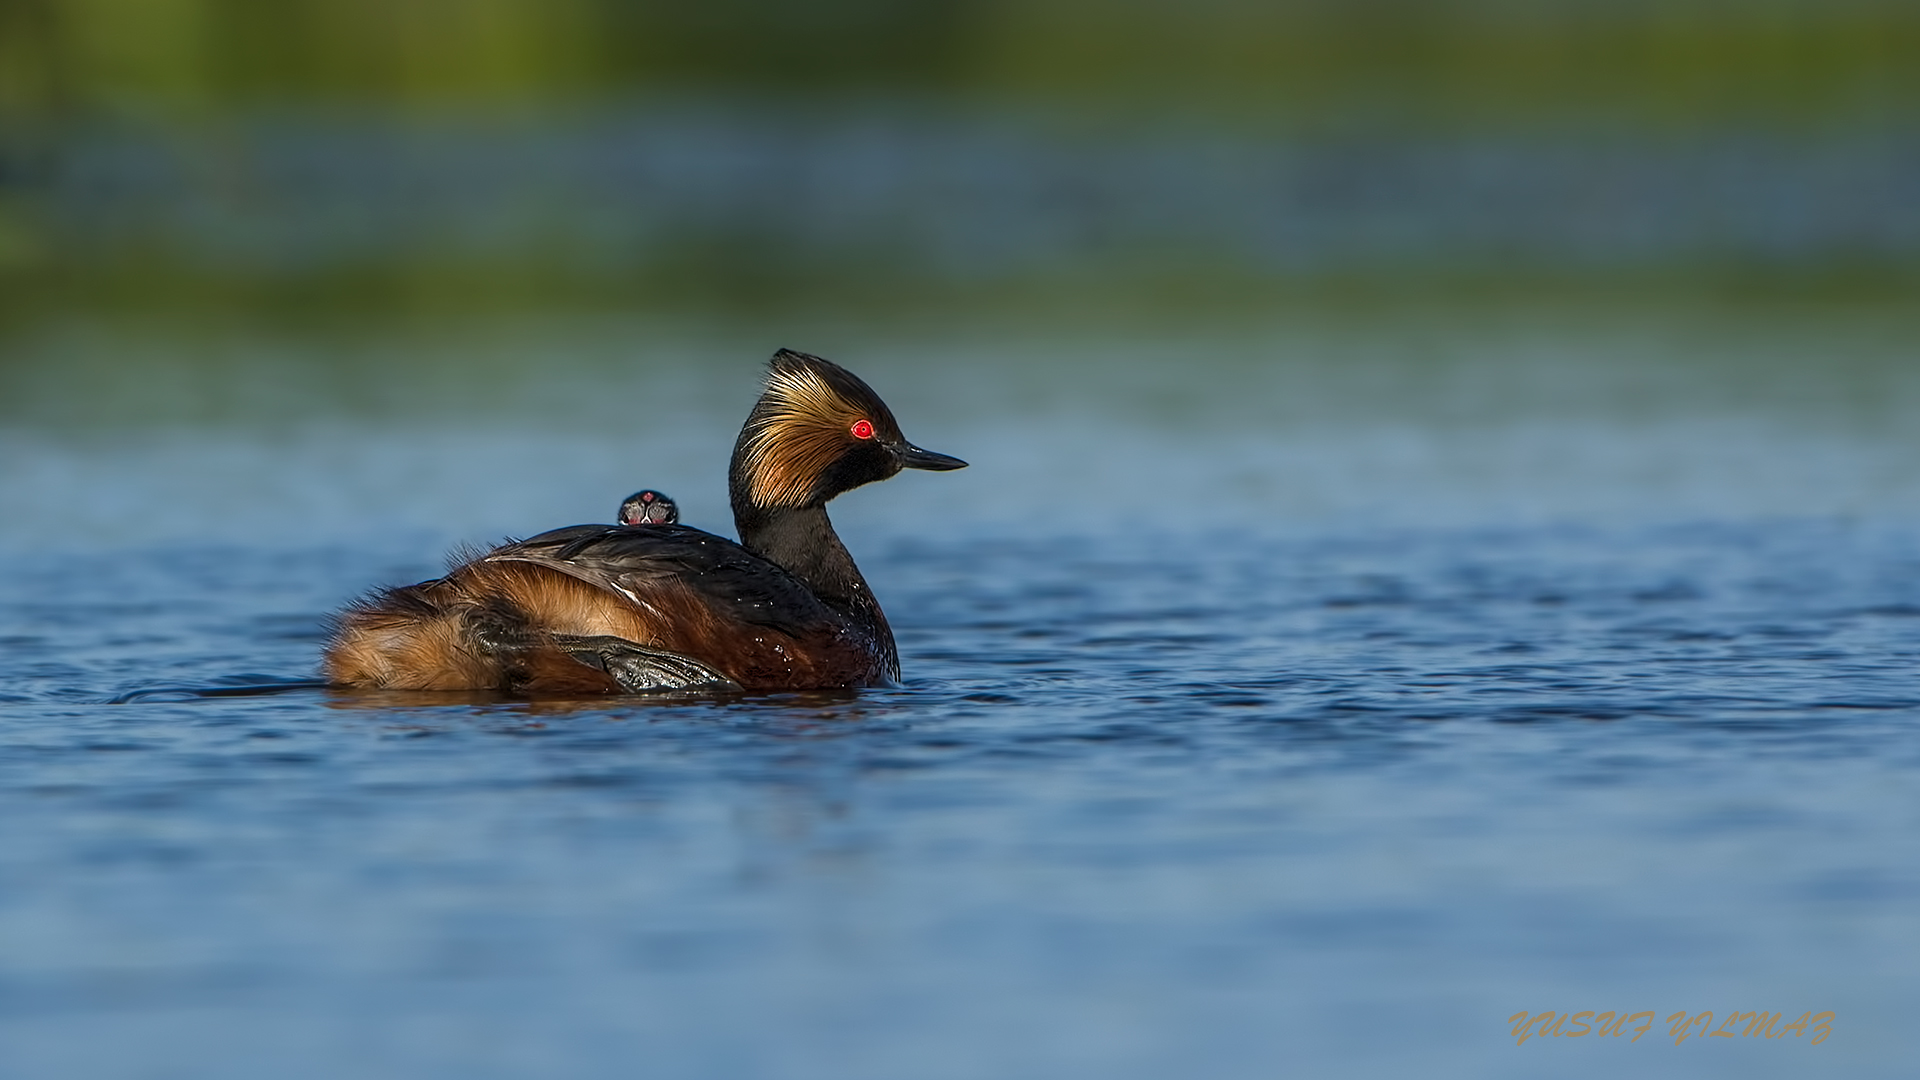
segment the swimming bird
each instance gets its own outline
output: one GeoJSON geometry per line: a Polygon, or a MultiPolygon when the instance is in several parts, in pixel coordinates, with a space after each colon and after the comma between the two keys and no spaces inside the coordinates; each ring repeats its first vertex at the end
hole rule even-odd
{"type": "Polygon", "coordinates": [[[625,525],[677,524],[679,520],[678,506],[672,499],[660,492],[650,489],[643,489],[628,497],[621,505],[618,516],[619,523],[625,525]]]}
{"type": "Polygon", "coordinates": [[[682,524],[572,526],[463,557],[443,578],[373,593],[340,613],[322,665],[329,682],[340,687],[428,690],[497,690],[530,695],[614,694],[679,689],[844,688],[887,684],[900,676],[896,645],[884,613],[828,518],[825,505],[837,495],[910,469],[943,471],[965,467],[962,460],[916,447],[905,438],[886,403],[859,377],[820,357],[783,349],[772,356],[764,389],[738,435],[730,463],[729,490],[739,543],[682,524]]]}

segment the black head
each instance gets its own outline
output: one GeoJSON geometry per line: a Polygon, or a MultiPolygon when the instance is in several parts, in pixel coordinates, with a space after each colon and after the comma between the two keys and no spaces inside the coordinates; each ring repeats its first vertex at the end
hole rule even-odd
{"type": "Polygon", "coordinates": [[[942,471],[966,467],[963,460],[917,448],[906,440],[887,406],[864,381],[825,359],[784,349],[773,355],[767,382],[737,441],[730,472],[737,512],[742,499],[757,508],[817,506],[854,487],[892,477],[906,467],[942,471]]]}
{"type": "Polygon", "coordinates": [[[679,520],[679,511],[673,500],[658,491],[644,489],[628,497],[621,506],[618,520],[621,525],[676,524],[679,520]]]}

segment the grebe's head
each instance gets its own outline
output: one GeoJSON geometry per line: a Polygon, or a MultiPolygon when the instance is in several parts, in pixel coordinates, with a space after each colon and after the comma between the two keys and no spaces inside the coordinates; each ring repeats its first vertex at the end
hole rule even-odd
{"type": "Polygon", "coordinates": [[[644,489],[628,497],[621,505],[618,520],[623,525],[673,524],[679,522],[679,512],[675,502],[662,493],[651,489],[644,489]]]}
{"type": "Polygon", "coordinates": [[[731,475],[736,496],[760,508],[816,506],[860,485],[889,478],[906,468],[942,471],[966,467],[961,459],[917,448],[905,439],[888,407],[861,379],[825,359],[784,349],[773,356],[766,387],[744,426],[734,452],[731,475]]]}

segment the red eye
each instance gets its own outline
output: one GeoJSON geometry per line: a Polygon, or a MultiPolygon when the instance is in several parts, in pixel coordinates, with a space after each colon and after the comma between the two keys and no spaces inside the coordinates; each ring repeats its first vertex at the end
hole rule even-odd
{"type": "Polygon", "coordinates": [[[851,433],[855,438],[864,440],[874,438],[874,427],[867,419],[859,419],[852,424],[851,433]]]}

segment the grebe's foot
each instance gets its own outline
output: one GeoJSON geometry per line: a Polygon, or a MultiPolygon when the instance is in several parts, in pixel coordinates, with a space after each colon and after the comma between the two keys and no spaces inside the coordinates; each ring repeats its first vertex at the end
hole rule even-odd
{"type": "Polygon", "coordinates": [[[718,671],[687,656],[645,646],[614,636],[583,636],[555,635],[554,642],[576,661],[606,671],[630,694],[669,690],[725,691],[742,689],[737,683],[718,671]]]}

